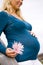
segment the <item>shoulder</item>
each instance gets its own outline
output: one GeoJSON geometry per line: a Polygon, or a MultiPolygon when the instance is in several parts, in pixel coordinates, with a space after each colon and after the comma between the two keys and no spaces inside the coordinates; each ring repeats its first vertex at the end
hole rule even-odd
{"type": "Polygon", "coordinates": [[[5,24],[8,23],[9,19],[7,12],[3,11],[0,11],[0,22],[1,24],[5,24]]]}
{"type": "Polygon", "coordinates": [[[0,20],[7,20],[9,18],[7,12],[3,11],[0,11],[0,20]]]}
{"type": "Polygon", "coordinates": [[[7,12],[3,11],[0,11],[0,15],[3,16],[8,16],[7,12]]]}
{"type": "Polygon", "coordinates": [[[8,13],[4,11],[0,11],[0,18],[3,19],[8,19],[8,13]]]}

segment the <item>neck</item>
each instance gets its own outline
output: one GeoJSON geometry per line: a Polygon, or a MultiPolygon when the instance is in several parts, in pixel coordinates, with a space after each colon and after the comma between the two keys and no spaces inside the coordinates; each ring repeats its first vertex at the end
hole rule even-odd
{"type": "Polygon", "coordinates": [[[16,11],[11,5],[10,12],[11,13],[16,13],[16,11]]]}
{"type": "Polygon", "coordinates": [[[19,16],[20,16],[20,10],[18,9],[19,10],[14,9],[11,5],[10,11],[11,9],[10,13],[13,14],[15,14],[19,16]]]}
{"type": "Polygon", "coordinates": [[[9,6],[6,10],[7,12],[11,14],[15,14],[19,16],[20,17],[21,17],[21,13],[20,9],[17,10],[15,9],[11,6],[9,6]]]}

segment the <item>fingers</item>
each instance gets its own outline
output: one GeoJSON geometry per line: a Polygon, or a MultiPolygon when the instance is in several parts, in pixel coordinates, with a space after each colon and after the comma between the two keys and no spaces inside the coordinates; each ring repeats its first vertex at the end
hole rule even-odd
{"type": "Polygon", "coordinates": [[[11,53],[15,53],[14,52],[11,48],[7,48],[6,52],[9,54],[11,53]]]}
{"type": "Polygon", "coordinates": [[[15,53],[13,54],[8,54],[9,57],[16,57],[17,54],[15,53]]]}
{"type": "Polygon", "coordinates": [[[13,49],[9,48],[7,48],[6,51],[6,55],[10,57],[14,57],[18,54],[16,53],[15,53],[13,49]]]}
{"type": "Polygon", "coordinates": [[[13,51],[9,51],[8,54],[12,54],[16,53],[12,50],[13,51]]]}
{"type": "Polygon", "coordinates": [[[31,35],[36,36],[32,31],[31,34],[31,35]]]}
{"type": "Polygon", "coordinates": [[[37,36],[33,33],[30,34],[35,37],[37,36]]]}
{"type": "Polygon", "coordinates": [[[35,32],[29,31],[30,32],[32,36],[37,37],[36,34],[33,33],[35,32]]]}

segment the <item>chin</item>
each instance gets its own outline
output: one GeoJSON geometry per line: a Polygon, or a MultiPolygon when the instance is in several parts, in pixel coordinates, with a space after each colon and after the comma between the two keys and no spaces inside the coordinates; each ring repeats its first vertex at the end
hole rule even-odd
{"type": "Polygon", "coordinates": [[[19,7],[17,8],[15,9],[18,10],[21,8],[19,7]]]}

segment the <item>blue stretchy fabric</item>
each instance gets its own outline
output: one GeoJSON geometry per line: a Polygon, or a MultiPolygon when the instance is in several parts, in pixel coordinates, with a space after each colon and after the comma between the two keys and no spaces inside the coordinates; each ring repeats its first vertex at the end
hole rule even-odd
{"type": "MultiPolygon", "coordinates": [[[[22,55],[19,55],[19,54],[14,58],[19,62],[29,60],[35,60],[37,57],[38,51],[39,53],[40,46],[39,42],[37,38],[31,35],[29,31],[33,30],[32,29],[32,25],[25,21],[26,20],[21,20],[17,18],[16,17],[11,15],[4,11],[1,11],[0,14],[0,36],[3,30],[3,32],[4,32],[8,41],[8,45],[7,48],[12,48],[12,46],[14,42],[14,41],[19,42],[24,45],[24,50],[22,55]]],[[[0,52],[6,55],[5,51],[6,53],[6,47],[3,46],[1,42],[0,43],[0,52]]]]}

